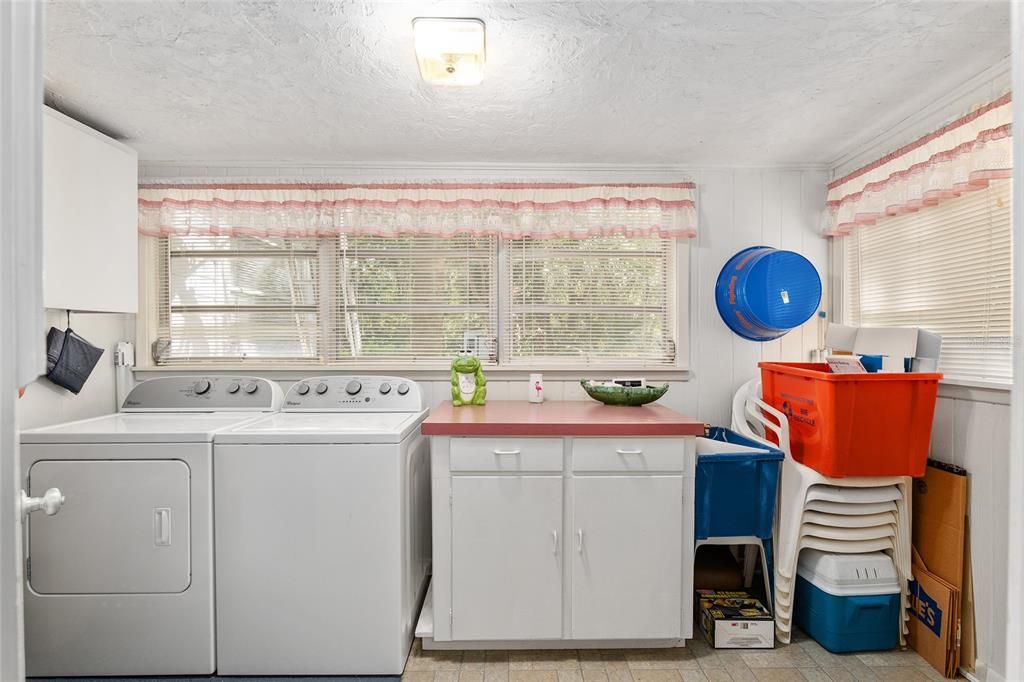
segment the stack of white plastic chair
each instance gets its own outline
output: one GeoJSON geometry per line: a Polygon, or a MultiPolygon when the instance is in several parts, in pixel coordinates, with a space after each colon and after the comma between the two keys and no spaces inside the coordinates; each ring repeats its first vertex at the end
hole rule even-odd
{"type": "Polygon", "coordinates": [[[771,444],[764,436],[770,431],[775,434],[779,447],[785,454],[781,474],[780,497],[776,515],[775,540],[775,579],[774,592],[777,636],[782,643],[789,642],[792,625],[794,585],[799,552],[806,547],[834,553],[858,553],[883,551],[892,557],[903,588],[902,602],[904,615],[900,636],[901,645],[905,643],[907,629],[909,597],[907,586],[911,573],[911,487],[910,477],[863,477],[829,478],[794,460],[791,453],[787,416],[760,400],[760,382],[755,380],[742,386],[733,405],[733,429],[746,436],[771,444]],[[741,401],[743,406],[741,415],[738,409],[741,401]]]}

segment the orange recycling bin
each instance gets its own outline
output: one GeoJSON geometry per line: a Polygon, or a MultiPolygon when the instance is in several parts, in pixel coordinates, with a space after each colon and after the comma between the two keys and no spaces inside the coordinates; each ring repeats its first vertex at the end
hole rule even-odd
{"type": "Polygon", "coordinates": [[[762,394],[765,401],[788,416],[793,458],[828,477],[875,476],[924,476],[927,461],[940,373],[893,373],[837,374],[831,372],[826,363],[787,363],[761,362],[762,394]]]}

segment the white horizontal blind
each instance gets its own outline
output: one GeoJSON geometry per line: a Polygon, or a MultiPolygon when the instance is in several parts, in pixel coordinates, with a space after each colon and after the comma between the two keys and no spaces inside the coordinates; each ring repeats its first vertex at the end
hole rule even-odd
{"type": "Polygon", "coordinates": [[[496,291],[496,238],[464,236],[445,238],[426,236],[405,236],[397,238],[341,236],[337,241],[336,257],[332,259],[334,278],[332,312],[334,337],[329,362],[374,361],[403,361],[409,363],[445,364],[469,342],[484,362],[495,361],[497,318],[496,291]]]}
{"type": "Polygon", "coordinates": [[[157,239],[153,358],[158,365],[216,364],[368,366],[381,363],[405,366],[446,367],[455,353],[469,347],[488,365],[539,368],[588,367],[672,367],[676,362],[676,241],[657,238],[600,237],[581,240],[500,240],[496,237],[438,237],[406,235],[398,238],[345,236],[305,239],[210,236],[176,236],[157,239]]]}
{"type": "Polygon", "coordinates": [[[1012,379],[1011,258],[1011,202],[1009,181],[997,181],[987,189],[971,192],[910,214],[885,219],[878,224],[855,229],[845,240],[846,270],[845,281],[847,318],[851,324],[867,326],[917,326],[943,335],[940,369],[948,377],[1008,381],[1012,379]]]}
{"type": "Polygon", "coordinates": [[[175,236],[160,239],[156,250],[158,262],[157,311],[158,329],[152,351],[154,360],[159,364],[260,362],[316,362],[320,360],[321,328],[320,320],[319,243],[314,239],[302,239],[209,236],[175,236]]]}
{"type": "Polygon", "coordinates": [[[508,265],[503,314],[502,363],[510,365],[601,366],[626,365],[662,367],[675,364],[675,242],[669,239],[613,237],[582,239],[533,240],[527,239],[507,240],[504,244],[508,265]]]}

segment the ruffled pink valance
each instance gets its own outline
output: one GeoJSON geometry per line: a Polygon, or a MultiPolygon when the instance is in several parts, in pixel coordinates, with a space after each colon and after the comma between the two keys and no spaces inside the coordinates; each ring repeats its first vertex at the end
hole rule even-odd
{"type": "Polygon", "coordinates": [[[495,183],[479,184],[344,184],[142,185],[139,192],[139,230],[145,235],[231,235],[317,237],[343,234],[393,237],[404,234],[424,234],[445,237],[457,235],[495,235],[505,238],[581,238],[606,235],[655,236],[666,238],[690,238],[696,235],[695,187],[691,182],[652,184],[495,183]]]}
{"type": "Polygon", "coordinates": [[[1010,178],[1012,174],[1011,113],[1010,93],[964,117],[828,185],[827,204],[830,212],[826,235],[843,236],[854,227],[873,224],[881,218],[912,212],[966,192],[986,188],[991,180],[1010,178]]]}

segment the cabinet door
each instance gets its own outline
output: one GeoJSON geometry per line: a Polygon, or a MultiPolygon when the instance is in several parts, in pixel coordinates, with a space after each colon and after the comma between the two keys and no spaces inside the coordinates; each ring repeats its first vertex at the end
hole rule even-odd
{"type": "Polygon", "coordinates": [[[572,637],[580,639],[616,639],[673,638],[681,636],[682,530],[682,476],[579,476],[574,478],[573,537],[569,539],[572,557],[572,637]]]}
{"type": "Polygon", "coordinates": [[[482,640],[553,639],[562,637],[562,476],[457,476],[452,478],[452,637],[457,640],[482,640]]]}
{"type": "Polygon", "coordinates": [[[46,308],[135,313],[138,307],[138,158],[134,150],[52,109],[44,108],[43,127],[43,204],[44,262],[43,301],[46,308]]]}

